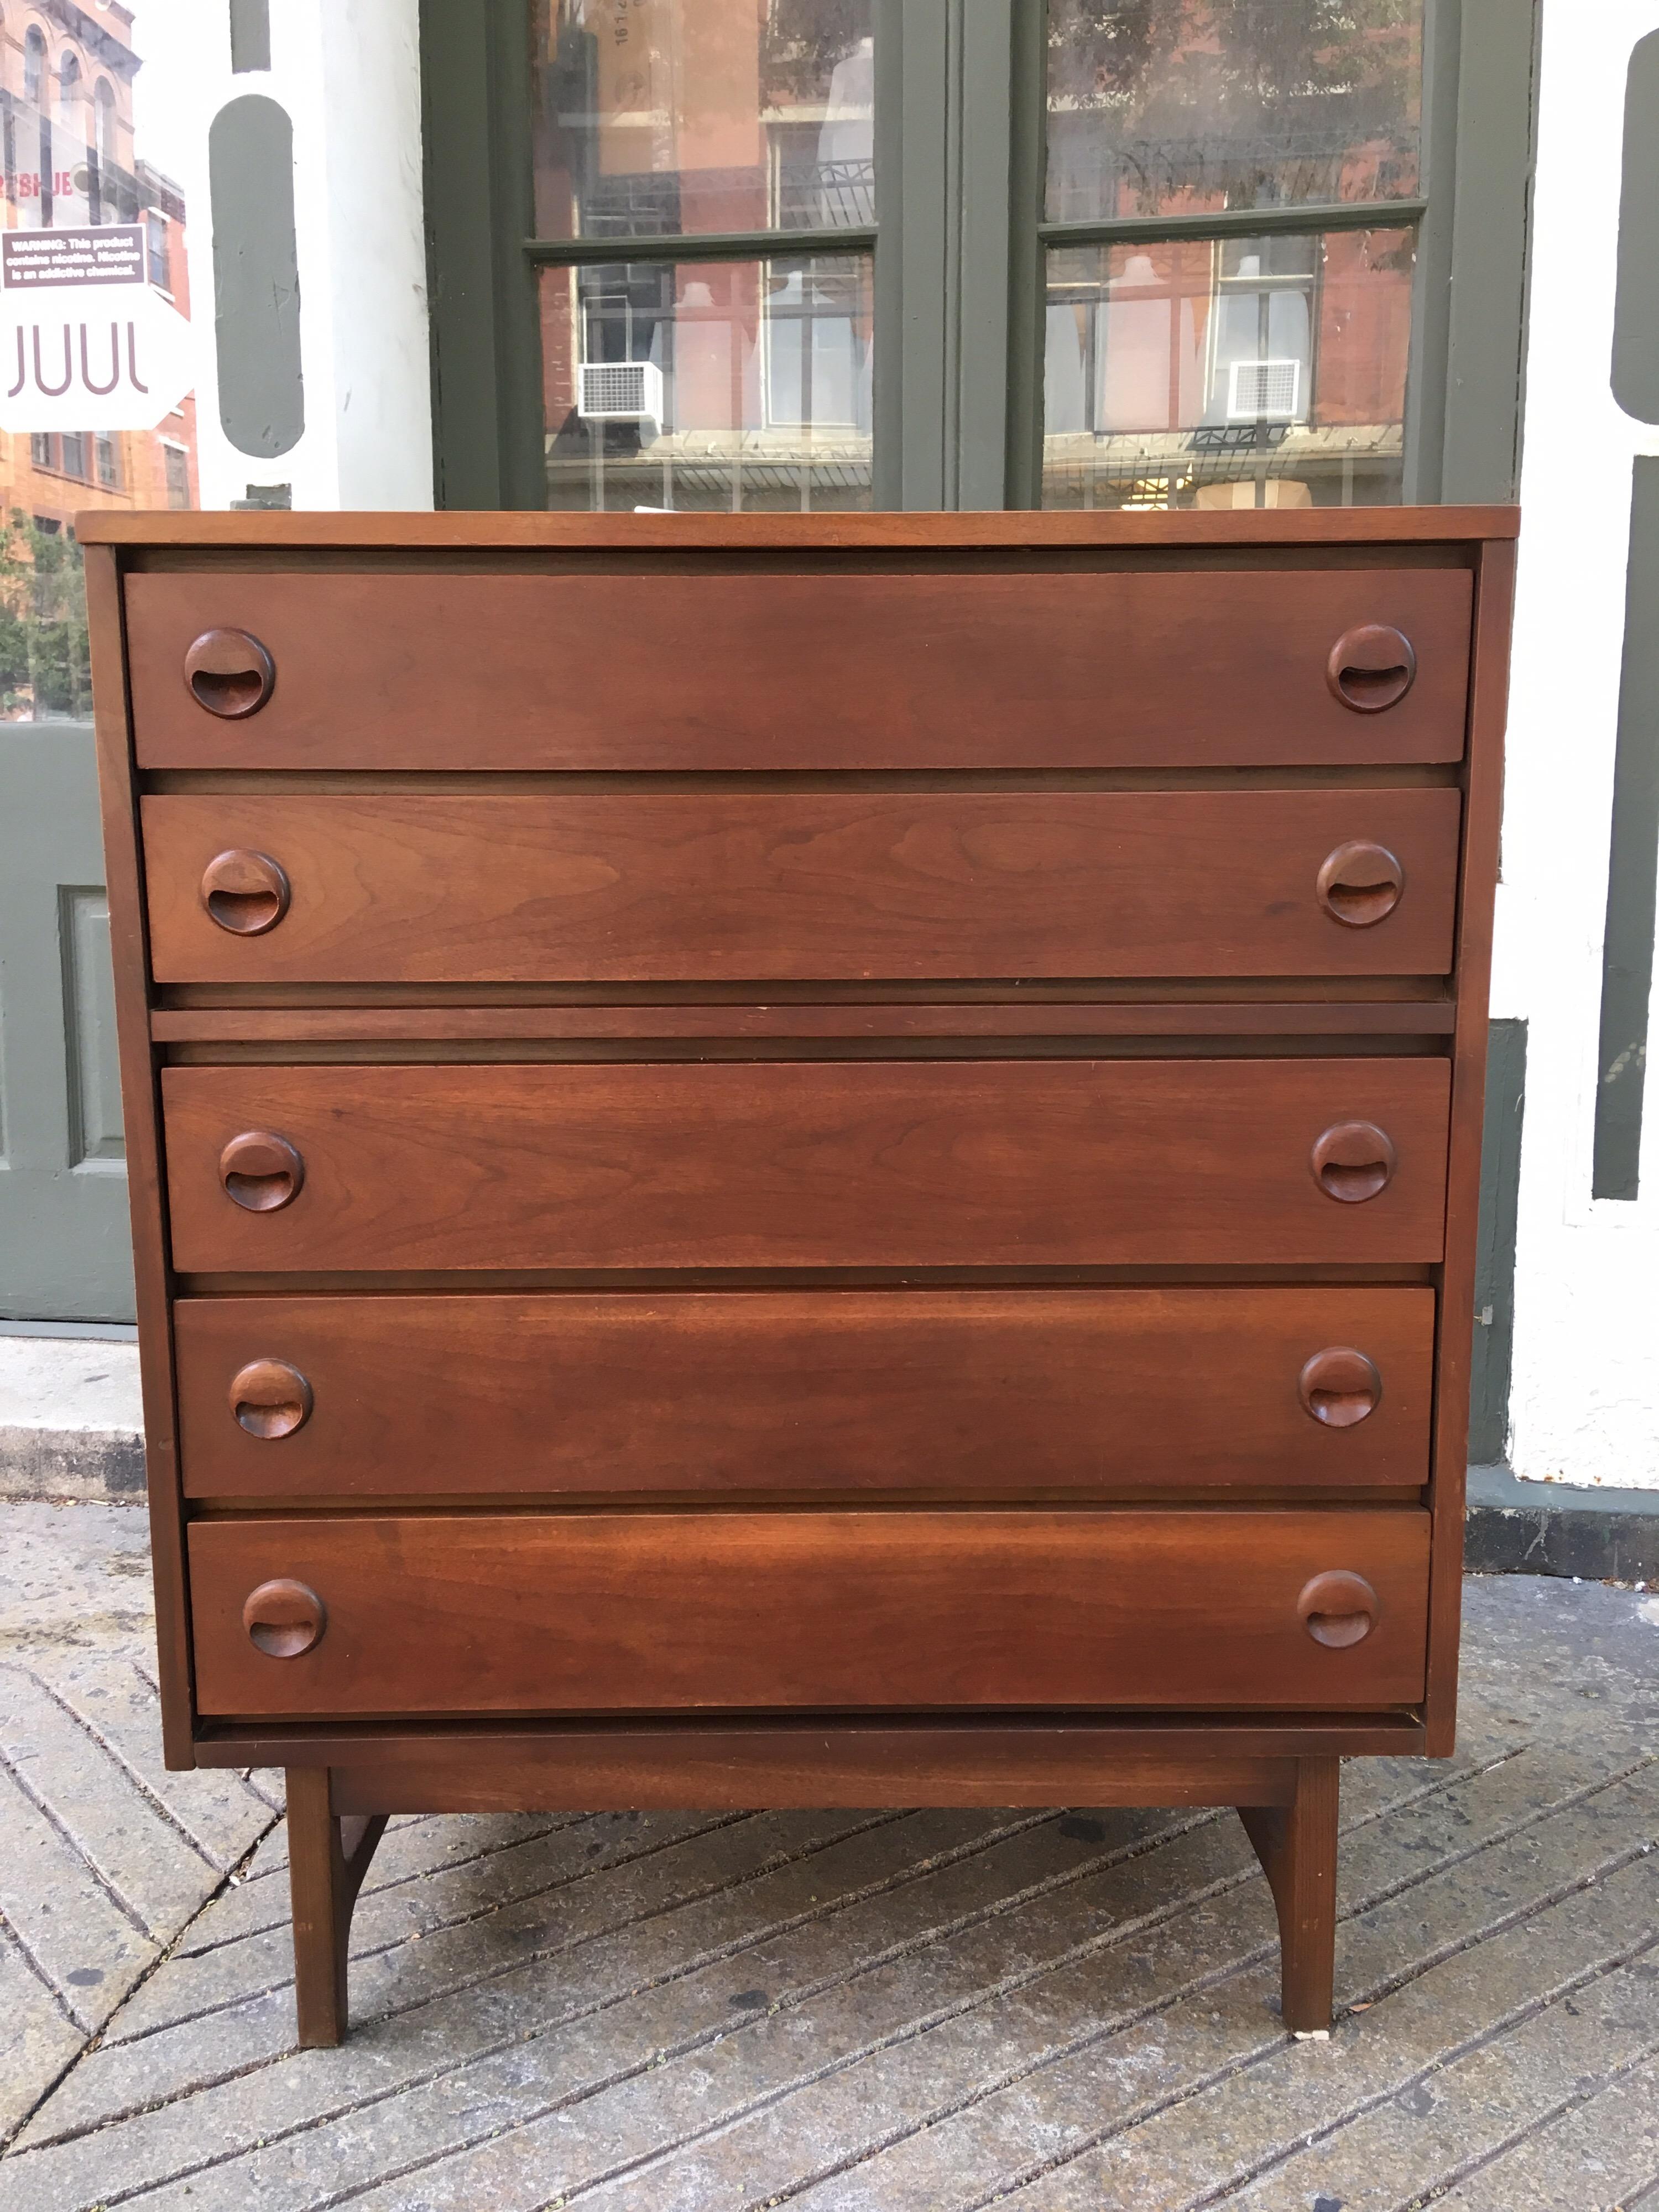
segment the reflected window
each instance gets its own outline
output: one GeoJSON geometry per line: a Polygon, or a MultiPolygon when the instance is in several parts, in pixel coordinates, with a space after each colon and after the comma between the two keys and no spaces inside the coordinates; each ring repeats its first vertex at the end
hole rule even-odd
{"type": "Polygon", "coordinates": [[[873,344],[874,57],[871,0],[538,0],[533,28],[535,176],[548,501],[553,507],[842,507],[870,505],[873,344]],[[848,234],[846,252],[789,250],[801,232],[848,234]],[[560,258],[560,246],[615,239],[617,259],[560,258]],[[696,237],[719,234],[718,256],[697,259],[696,237]]]}
{"type": "Polygon", "coordinates": [[[112,87],[106,79],[99,79],[95,92],[95,118],[96,149],[101,163],[114,164],[118,158],[117,120],[118,113],[116,96],[112,87]]]}
{"type": "Polygon", "coordinates": [[[1121,216],[1411,198],[1419,191],[1423,0],[1049,0],[1048,215],[1050,221],[1095,221],[1121,216]]]}
{"type": "Polygon", "coordinates": [[[546,238],[614,237],[861,226],[873,222],[873,46],[870,0],[539,0],[535,36],[536,102],[535,170],[538,234],[546,238]]]}
{"type": "Polygon", "coordinates": [[[80,134],[83,128],[80,115],[82,86],[82,66],[74,52],[65,52],[60,60],[58,103],[59,113],[67,128],[80,134]]]}
{"type": "Polygon", "coordinates": [[[542,283],[549,504],[562,507],[810,508],[868,506],[872,353],[871,259],[865,255],[711,263],[617,264],[546,270],[542,283]]]}
{"type": "Polygon", "coordinates": [[[1078,247],[1050,252],[1046,313],[1044,505],[1151,507],[1385,503],[1400,499],[1415,232],[1406,228],[1078,247]]]}
{"type": "Polygon", "coordinates": [[[27,33],[24,44],[24,96],[27,103],[38,109],[43,107],[47,77],[46,64],[46,43],[44,33],[36,26],[31,26],[27,33]]]}
{"type": "Polygon", "coordinates": [[[1042,500],[1045,506],[1176,507],[1379,503],[1401,499],[1418,206],[1389,222],[1383,210],[1419,192],[1422,0],[1051,0],[1048,21],[1048,216],[1042,500]],[[1250,228],[1251,216],[1303,205],[1357,210],[1350,228],[1250,228]],[[1063,226],[1091,225],[1095,234],[1067,244],[1063,226]]]}

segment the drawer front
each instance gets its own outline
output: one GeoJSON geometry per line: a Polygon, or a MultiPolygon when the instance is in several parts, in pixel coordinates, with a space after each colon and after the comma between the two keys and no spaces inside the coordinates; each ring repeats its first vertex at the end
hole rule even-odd
{"type": "Polygon", "coordinates": [[[199,795],[146,798],[142,807],[154,970],[161,982],[659,981],[1446,974],[1452,962],[1461,798],[1453,788],[1398,790],[1111,793],[424,796],[199,795]],[[281,876],[255,879],[246,868],[272,861],[281,876]]]}
{"type": "Polygon", "coordinates": [[[189,1532],[198,1703],[206,1715],[319,1716],[806,1708],[1188,1706],[1308,1710],[1409,1704],[1424,1690],[1429,1516],[1407,1508],[1349,1511],[929,1511],[434,1516],[196,1522],[189,1532]],[[1317,1643],[1302,1614],[1312,1604],[1318,1625],[1371,1623],[1356,1643],[1317,1643]],[[316,1641],[286,1657],[258,1647],[244,1620],[267,1642],[316,1641]],[[1361,1577],[1367,1613],[1352,1582],[1307,1595],[1316,1577],[1361,1577]],[[254,1599],[271,1582],[301,1586],[254,1599]]]}
{"type": "Polygon", "coordinates": [[[1427,1472],[1435,1297],[1428,1288],[1181,1289],[753,1292],[181,1300],[175,1311],[181,1459],[188,1495],[247,1498],[487,1494],[1018,1491],[1166,1486],[1420,1486],[1427,1472]]]}
{"type": "Polygon", "coordinates": [[[156,574],[131,575],[125,585],[134,737],[142,768],[682,769],[1101,767],[1452,761],[1463,752],[1471,599],[1468,572],[1449,568],[1038,569],[1020,572],[669,574],[156,574]],[[185,662],[194,641],[216,628],[248,632],[268,650],[276,680],[265,705],[237,720],[207,710],[187,688],[185,662]],[[1336,695],[1327,671],[1340,640],[1378,624],[1408,640],[1418,672],[1402,698],[1380,711],[1358,711],[1336,695]]]}
{"type": "Polygon", "coordinates": [[[161,1078],[173,1263],[180,1270],[539,1269],[1322,1263],[1437,1261],[1442,1253],[1449,1084],[1443,1060],[1085,1060],[620,1065],[194,1066],[167,1068],[161,1078]],[[1315,1150],[1357,1126],[1362,1140],[1339,1144],[1352,1157],[1316,1173],[1315,1150]],[[1352,1201],[1327,1189],[1364,1189],[1372,1164],[1388,1178],[1372,1196],[1352,1201]]]}

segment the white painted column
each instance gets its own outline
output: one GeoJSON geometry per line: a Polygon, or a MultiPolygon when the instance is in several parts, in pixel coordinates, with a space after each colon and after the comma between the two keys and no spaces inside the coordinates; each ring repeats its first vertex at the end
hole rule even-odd
{"type": "Polygon", "coordinates": [[[1632,44],[1659,25],[1659,0],[1601,0],[1589,28],[1580,9],[1545,0],[1522,490],[1522,524],[1492,1012],[1530,1024],[1519,1202],[1511,1465],[1522,1478],[1595,1486],[1659,1488],[1659,1145],[1653,1135],[1659,1083],[1649,1073],[1641,1198],[1633,1202],[1590,1197],[1602,947],[1633,458],[1659,452],[1659,431],[1623,415],[1609,389],[1625,79],[1632,44]]]}
{"type": "Polygon", "coordinates": [[[172,71],[200,127],[175,134],[187,204],[192,312],[202,366],[198,388],[202,505],[221,509],[246,496],[249,485],[291,484],[295,508],[430,508],[433,495],[418,45],[418,0],[271,0],[271,70],[232,74],[227,0],[203,0],[163,24],[171,9],[145,9],[138,21],[156,68],[172,71]],[[263,93],[285,108],[294,129],[305,433],[287,453],[266,459],[238,453],[221,430],[214,368],[214,287],[207,136],[215,115],[233,99],[263,93]]]}

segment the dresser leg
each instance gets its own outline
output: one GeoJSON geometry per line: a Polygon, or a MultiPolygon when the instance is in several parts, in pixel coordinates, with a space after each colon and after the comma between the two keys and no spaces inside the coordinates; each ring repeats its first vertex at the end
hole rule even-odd
{"type": "Polygon", "coordinates": [[[336,2046],[345,2039],[348,2020],[348,1963],[349,1925],[356,1899],[386,1823],[386,1815],[337,1818],[331,1809],[330,1772],[326,1767],[311,1766],[287,1770],[287,1810],[299,2045],[302,2047],[336,2046]]]}
{"type": "Polygon", "coordinates": [[[1275,1903],[1281,1940],[1281,2009],[1285,2027],[1302,2035],[1329,2030],[1333,2002],[1336,1867],[1340,1761],[1334,1756],[1297,1759],[1294,1796],[1287,1806],[1238,1808],[1241,1820],[1266,1873],[1275,1903]]]}

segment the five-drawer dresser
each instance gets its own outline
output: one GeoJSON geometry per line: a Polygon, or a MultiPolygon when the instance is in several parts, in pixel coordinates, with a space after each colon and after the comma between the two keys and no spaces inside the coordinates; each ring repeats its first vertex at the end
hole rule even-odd
{"type": "Polygon", "coordinates": [[[1237,1806],[1279,1906],[1286,2027],[1317,2033],[1330,2018],[1340,1759],[1451,1749],[1487,988],[1515,517],[1509,509],[1158,514],[83,517],[136,1246],[166,1742],[171,1763],[286,1768],[301,2040],[340,2039],[351,1902],[387,1814],[475,1809],[1113,1804],[1237,1806]]]}

